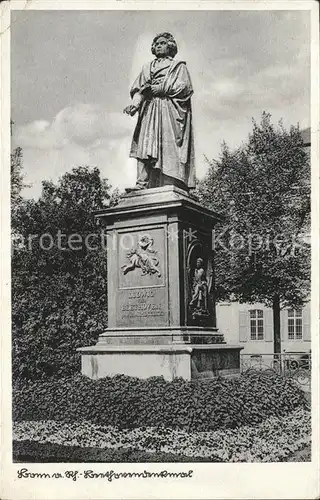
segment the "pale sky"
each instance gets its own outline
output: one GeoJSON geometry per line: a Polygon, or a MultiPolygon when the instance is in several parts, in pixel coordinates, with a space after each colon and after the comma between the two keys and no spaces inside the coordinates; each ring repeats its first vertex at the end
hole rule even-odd
{"type": "Polygon", "coordinates": [[[11,35],[12,61],[11,71],[12,91],[13,146],[23,147],[25,181],[33,185],[23,193],[28,197],[39,197],[42,180],[56,180],[67,171],[78,165],[98,166],[103,177],[107,177],[114,187],[124,188],[135,184],[136,172],[135,161],[128,156],[135,119],[122,114],[122,110],[130,102],[129,89],[141,66],[153,58],[149,48],[154,35],[162,31],[170,31],[176,39],[179,50],[176,58],[186,60],[194,88],[193,105],[197,176],[202,178],[208,168],[203,157],[218,158],[223,139],[232,147],[240,146],[252,128],[252,118],[259,119],[263,110],[270,112],[275,123],[282,117],[286,127],[299,122],[302,129],[310,125],[310,12],[305,11],[30,11],[12,11],[11,35]]]}

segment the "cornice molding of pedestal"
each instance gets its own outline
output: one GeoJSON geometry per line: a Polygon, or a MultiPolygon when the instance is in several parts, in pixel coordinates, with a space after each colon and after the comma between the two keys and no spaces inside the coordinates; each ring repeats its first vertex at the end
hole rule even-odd
{"type": "Polygon", "coordinates": [[[113,220],[124,217],[128,218],[140,216],[146,214],[150,215],[161,212],[168,212],[176,210],[187,209],[195,215],[208,218],[214,224],[219,221],[222,221],[226,218],[221,214],[217,213],[202,206],[196,198],[185,191],[172,185],[158,188],[154,188],[131,192],[125,195],[120,198],[120,202],[115,206],[100,210],[94,213],[95,217],[106,221],[109,223],[113,220]]]}

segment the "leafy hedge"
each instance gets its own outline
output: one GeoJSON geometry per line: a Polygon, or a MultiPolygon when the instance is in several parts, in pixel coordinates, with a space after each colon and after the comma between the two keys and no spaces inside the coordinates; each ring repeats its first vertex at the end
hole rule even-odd
{"type": "Polygon", "coordinates": [[[74,377],[57,380],[20,382],[14,385],[13,398],[13,420],[51,420],[67,422],[89,421],[99,425],[111,425],[119,428],[154,427],[162,426],[177,429],[200,430],[214,430],[226,428],[233,428],[243,425],[255,425],[270,416],[280,416],[288,414],[296,408],[307,406],[303,392],[290,381],[276,375],[262,376],[254,375],[242,376],[235,379],[215,379],[199,382],[189,382],[179,378],[169,383],[161,377],[152,377],[145,380],[119,375],[94,381],[79,375],[74,377]]]}

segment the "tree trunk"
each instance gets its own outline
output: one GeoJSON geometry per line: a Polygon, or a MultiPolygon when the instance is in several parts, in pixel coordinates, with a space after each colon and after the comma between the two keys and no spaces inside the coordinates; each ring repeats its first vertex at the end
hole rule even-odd
{"type": "Polygon", "coordinates": [[[280,322],[280,298],[278,294],[275,294],[273,298],[273,324],[274,338],[273,336],[274,342],[274,353],[281,353],[281,343],[280,322]]]}

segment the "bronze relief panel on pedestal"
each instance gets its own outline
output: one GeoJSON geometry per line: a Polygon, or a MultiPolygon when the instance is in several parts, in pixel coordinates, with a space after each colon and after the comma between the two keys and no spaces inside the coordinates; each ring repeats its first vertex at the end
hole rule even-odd
{"type": "Polygon", "coordinates": [[[118,234],[118,270],[117,326],[122,327],[140,327],[163,326],[168,325],[168,306],[166,278],[166,245],[164,227],[154,229],[125,231],[118,234]]]}

